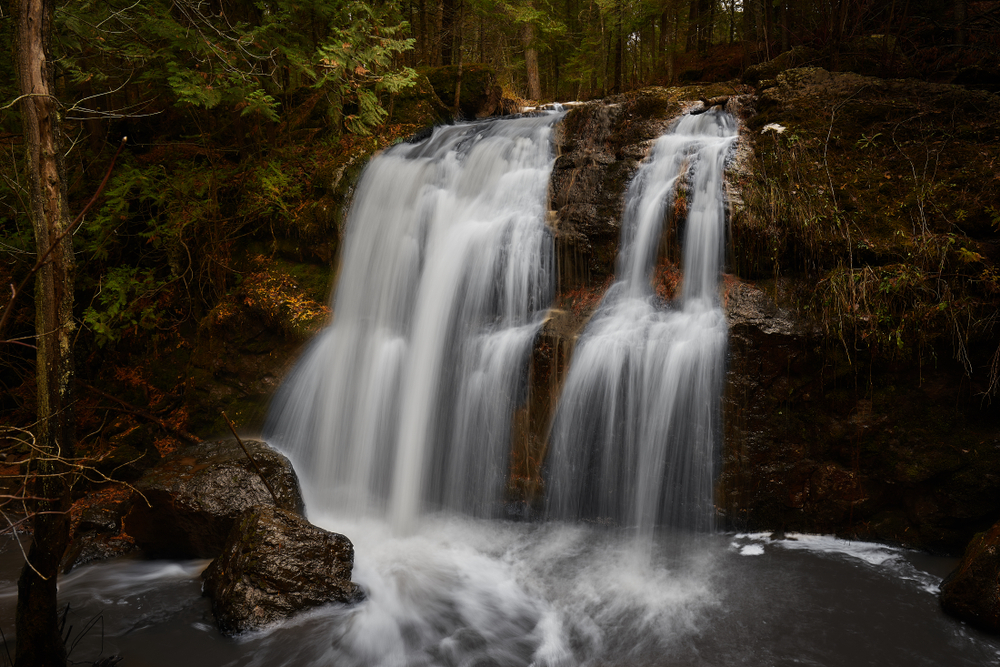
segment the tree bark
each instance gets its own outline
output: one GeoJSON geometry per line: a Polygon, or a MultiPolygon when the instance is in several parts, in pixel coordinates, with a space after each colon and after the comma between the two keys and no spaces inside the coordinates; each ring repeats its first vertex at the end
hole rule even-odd
{"type": "Polygon", "coordinates": [[[454,0],[442,0],[440,43],[440,55],[441,65],[445,66],[453,64],[453,40],[454,34],[453,30],[455,15],[455,11],[454,0]]]}
{"type": "Polygon", "coordinates": [[[15,663],[17,667],[65,666],[67,657],[59,628],[56,583],[59,565],[69,538],[69,488],[63,461],[73,456],[74,430],[71,399],[74,267],[72,235],[64,233],[70,224],[65,191],[65,171],[50,49],[54,0],[17,0],[15,59],[27,159],[31,216],[39,259],[48,256],[36,275],[36,367],[37,401],[36,451],[29,465],[33,497],[45,499],[34,501],[34,535],[28,558],[19,579],[16,618],[17,641],[15,663]]]}
{"type": "Polygon", "coordinates": [[[462,30],[462,26],[464,19],[464,3],[459,0],[459,9],[456,23],[457,27],[455,42],[455,48],[457,55],[457,70],[454,101],[455,115],[460,116],[460,109],[461,91],[463,71],[462,30]]]}
{"type": "Polygon", "coordinates": [[[699,14],[700,4],[699,0],[689,0],[688,22],[685,49],[686,52],[691,52],[696,50],[698,44],[699,26],[699,14]]]}
{"type": "Polygon", "coordinates": [[[529,22],[524,24],[523,33],[523,39],[525,47],[525,58],[528,92],[528,97],[532,100],[536,101],[541,99],[541,91],[537,48],[535,44],[535,30],[534,25],[529,22]]]}
{"type": "Polygon", "coordinates": [[[624,60],[623,7],[624,0],[619,0],[616,4],[616,15],[614,67],[614,80],[612,90],[612,94],[617,94],[622,93],[624,60]]]}

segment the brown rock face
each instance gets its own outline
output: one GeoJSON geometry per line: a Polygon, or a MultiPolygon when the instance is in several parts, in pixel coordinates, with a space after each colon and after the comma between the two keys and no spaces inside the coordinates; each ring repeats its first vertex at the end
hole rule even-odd
{"type": "MultiPolygon", "coordinates": [[[[124,530],[135,539],[137,545],[151,555],[176,558],[213,557],[219,554],[234,523],[243,511],[253,506],[274,504],[269,491],[255,468],[234,440],[222,440],[189,447],[170,456],[158,467],[149,471],[137,482],[132,508],[124,518],[124,530]]],[[[301,514],[304,508],[297,478],[287,458],[260,441],[243,441],[275,491],[282,508],[301,514]]]]}
{"type": "Polygon", "coordinates": [[[212,608],[220,629],[224,634],[236,634],[263,627],[301,610],[332,602],[351,603],[363,598],[361,591],[351,580],[354,557],[353,545],[347,537],[315,527],[297,514],[272,507],[253,507],[242,514],[230,533],[221,554],[203,574],[204,594],[212,598],[212,608]]]}
{"type": "Polygon", "coordinates": [[[950,614],[988,631],[1000,634],[1000,522],[984,533],[979,533],[972,539],[958,568],[949,575],[942,584],[940,600],[943,610],[950,614]]]}

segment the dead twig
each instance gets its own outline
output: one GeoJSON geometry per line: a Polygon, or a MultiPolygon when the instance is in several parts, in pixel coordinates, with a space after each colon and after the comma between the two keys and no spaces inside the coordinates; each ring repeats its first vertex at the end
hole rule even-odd
{"type": "Polygon", "coordinates": [[[199,444],[202,440],[196,436],[176,427],[172,426],[163,420],[148,412],[86,383],[78,379],[76,379],[77,384],[101,397],[114,402],[130,413],[155,424],[172,435],[190,444],[199,444]]]}
{"type": "Polygon", "coordinates": [[[274,489],[257,463],[251,455],[245,445],[236,432],[233,423],[223,410],[221,413],[237,442],[258,473],[263,482],[269,491],[275,503],[276,507],[281,508],[282,504],[280,502],[274,489]]]}

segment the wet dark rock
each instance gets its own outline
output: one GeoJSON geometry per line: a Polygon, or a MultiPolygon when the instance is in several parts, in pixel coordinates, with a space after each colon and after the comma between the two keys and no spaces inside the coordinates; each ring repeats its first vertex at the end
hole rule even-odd
{"type": "MultiPolygon", "coordinates": [[[[452,109],[445,104],[436,92],[427,76],[419,75],[412,86],[397,93],[394,100],[390,122],[426,126],[430,126],[446,122],[452,118],[452,109]]],[[[452,101],[454,96],[452,91],[452,101]]]]}
{"type": "Polygon", "coordinates": [[[82,500],[86,504],[75,527],[69,544],[63,558],[62,567],[63,573],[67,573],[77,566],[92,562],[104,560],[124,555],[136,549],[134,539],[122,532],[122,518],[132,507],[130,495],[118,492],[102,497],[82,500]]]}
{"type": "Polygon", "coordinates": [[[160,462],[161,457],[153,443],[158,434],[155,428],[146,424],[136,426],[131,420],[125,417],[119,417],[109,428],[109,442],[112,446],[110,453],[95,463],[97,471],[112,480],[130,482],[135,481],[146,471],[160,462]]]}
{"type": "MultiPolygon", "coordinates": [[[[242,512],[255,505],[275,505],[269,491],[255,468],[235,440],[220,440],[195,445],[174,453],[136,482],[132,508],[124,519],[125,531],[134,538],[139,547],[151,555],[176,558],[213,557],[219,554],[234,523],[242,512]]],[[[288,460],[265,443],[258,441],[243,441],[277,495],[281,508],[301,514],[304,508],[297,478],[288,460]]]]}
{"type": "Polygon", "coordinates": [[[204,594],[212,598],[212,608],[220,629],[224,634],[237,634],[263,627],[305,609],[329,603],[350,604],[364,599],[360,588],[351,581],[354,557],[353,543],[344,536],[315,527],[297,514],[270,506],[250,508],[242,514],[232,528],[220,554],[204,572],[204,594]]]}
{"type": "Polygon", "coordinates": [[[67,574],[75,567],[89,563],[112,559],[126,555],[136,550],[136,543],[126,535],[120,533],[112,534],[93,531],[87,531],[74,535],[63,558],[62,573],[67,574]]]}
{"type": "Polygon", "coordinates": [[[959,553],[972,534],[993,524],[1000,504],[1000,451],[996,446],[996,433],[979,402],[956,401],[955,390],[962,382],[961,368],[941,362],[936,369],[876,366],[859,379],[859,363],[849,364],[841,348],[828,344],[823,332],[782,304],[791,300],[792,282],[784,281],[767,290],[743,282],[728,285],[724,296],[730,323],[730,351],[725,402],[725,461],[719,489],[727,520],[735,529],[816,532],[906,545],[944,553],[959,553]]]}
{"type": "Polygon", "coordinates": [[[973,625],[995,633],[1000,633],[1000,522],[986,532],[975,535],[969,544],[959,565],[941,584],[940,602],[944,611],[973,625]]]}

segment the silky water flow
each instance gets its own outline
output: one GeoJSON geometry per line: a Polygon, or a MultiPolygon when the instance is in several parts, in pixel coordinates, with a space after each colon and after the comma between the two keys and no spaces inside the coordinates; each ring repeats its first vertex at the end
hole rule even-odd
{"type": "Polygon", "coordinates": [[[548,504],[550,516],[568,519],[587,519],[618,525],[633,526],[646,536],[658,525],[702,531],[712,528],[714,516],[713,488],[719,455],[721,390],[728,328],[718,297],[726,206],[723,187],[724,161],[737,136],[735,121],[728,113],[711,111],[682,117],[671,132],[661,137],[631,182],[626,197],[616,281],[607,292],[577,344],[552,428],[548,504]],[[680,299],[673,307],[665,305],[650,285],[665,219],[668,223],[680,182],[686,185],[688,215],[683,228],[683,281],[680,299]]]}
{"type": "Polygon", "coordinates": [[[529,350],[552,298],[554,283],[552,236],[544,221],[552,162],[551,129],[559,113],[501,122],[492,121],[441,127],[421,143],[398,145],[373,161],[360,181],[348,222],[342,274],[334,299],[334,321],[316,340],[279,391],[270,412],[266,438],[289,454],[302,477],[310,510],[350,508],[354,512],[388,513],[398,533],[413,530],[422,509],[452,509],[478,516],[495,515],[506,477],[511,415],[516,404],[523,401],[529,350]]]}
{"type": "MultiPolygon", "coordinates": [[[[352,211],[332,323],[307,352],[275,400],[266,438],[288,453],[302,476],[310,512],[338,515],[335,525],[358,542],[357,579],[369,591],[369,613],[360,612],[354,624],[372,623],[370,630],[344,635],[341,649],[364,637],[379,638],[360,652],[386,647],[385,636],[396,637],[395,662],[413,661],[415,644],[456,651],[463,661],[482,652],[501,663],[561,664],[578,655],[601,655],[621,637],[604,636],[619,614],[634,614],[636,629],[649,625],[649,639],[630,638],[636,646],[654,643],[672,628],[689,626],[695,610],[713,602],[701,576],[676,577],[615,538],[592,535],[590,528],[559,523],[511,526],[469,519],[496,517],[503,505],[513,409],[524,403],[530,351],[554,292],[553,240],[545,222],[552,157],[551,127],[560,114],[441,128],[422,143],[399,146],[373,161],[360,183],[352,211]],[[441,640],[434,610],[460,618],[458,636],[483,647],[472,650],[454,636],[441,640]],[[366,555],[363,541],[379,532],[375,552],[366,555]],[[610,557],[619,573],[612,577],[599,573],[610,557]],[[383,558],[381,574],[364,575],[383,558]],[[598,604],[587,610],[588,598],[597,592],[598,604]],[[355,534],[345,520],[364,524],[355,534]]],[[[717,294],[724,221],[722,178],[725,157],[736,136],[735,121],[726,113],[683,117],[641,166],[627,194],[618,281],[610,291],[578,345],[555,424],[549,516],[556,519],[611,518],[615,524],[651,527],[661,522],[664,488],[676,484],[684,493],[670,495],[669,512],[685,528],[709,528],[713,511],[711,494],[726,327],[717,294]],[[689,185],[691,204],[684,235],[688,277],[680,304],[672,308],[655,300],[649,281],[665,216],[682,176],[689,185]]]]}
{"type": "MultiPolygon", "coordinates": [[[[978,666],[1000,662],[1000,644],[942,615],[934,591],[947,567],[899,549],[811,536],[775,541],[764,535],[728,535],[710,530],[726,326],[717,295],[724,221],[723,163],[736,134],[733,118],[717,110],[681,118],[644,161],[628,191],[616,279],[577,344],[553,428],[547,474],[547,521],[500,521],[512,411],[524,402],[529,352],[554,292],[553,240],[544,222],[552,156],[551,131],[560,114],[438,127],[426,140],[396,146],[372,160],[359,184],[349,219],[333,321],[304,354],[272,405],[266,437],[290,456],[302,480],[311,522],[347,535],[355,544],[354,579],[368,595],[360,604],[324,606],[234,641],[219,637],[198,577],[207,562],[120,560],[81,567],[60,580],[60,597],[80,620],[100,619],[102,629],[74,642],[74,661],[121,653],[130,664],[146,666],[485,667],[667,666],[860,665],[978,666]],[[679,297],[670,305],[655,298],[649,279],[665,219],[682,235],[684,278],[679,297]],[[678,196],[686,197],[687,220],[668,220],[678,196]]],[[[0,589],[0,624],[11,625],[17,566],[0,589]]]]}

